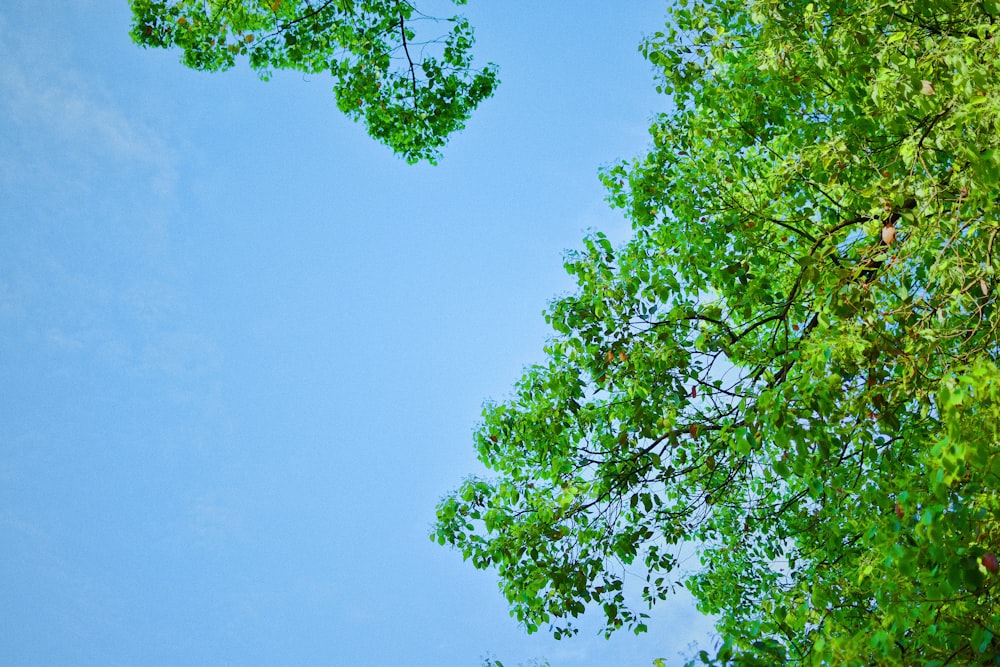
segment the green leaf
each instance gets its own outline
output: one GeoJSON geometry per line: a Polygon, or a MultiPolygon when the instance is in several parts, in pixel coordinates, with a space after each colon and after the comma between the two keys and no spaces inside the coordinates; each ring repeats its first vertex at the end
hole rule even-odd
{"type": "Polygon", "coordinates": [[[611,201],[631,219],[632,237],[616,247],[598,231],[566,263],[576,290],[554,301],[547,313],[555,331],[544,365],[528,370],[508,400],[489,410],[477,441],[502,433],[495,445],[480,448],[481,459],[500,483],[476,488],[481,500],[504,518],[495,531],[452,510],[471,503],[459,491],[439,504],[436,533],[494,566],[518,619],[530,629],[551,623],[559,634],[588,603],[604,617],[605,631],[647,629],[635,609],[667,595],[665,587],[630,598],[622,581],[645,568],[647,582],[678,581],[716,621],[721,649],[698,657],[704,664],[777,665],[793,660],[818,665],[986,664],[1000,657],[995,636],[1000,600],[981,556],[1000,550],[1000,378],[996,297],[1000,167],[1000,87],[995,2],[721,0],[671,5],[668,29],[651,34],[641,49],[672,99],[653,123],[646,153],[603,170],[611,201]],[[681,569],[671,556],[697,549],[702,557],[681,569]],[[506,483],[521,493],[499,493],[506,483]]]}
{"type": "Polygon", "coordinates": [[[475,40],[469,23],[461,17],[429,22],[427,14],[415,19],[413,5],[387,0],[364,0],[314,3],[307,0],[281,0],[277,2],[197,0],[130,0],[133,15],[131,35],[135,42],[146,47],[180,49],[183,64],[198,70],[217,71],[231,68],[242,55],[265,81],[274,69],[289,69],[311,74],[327,73],[333,76],[337,107],[354,120],[363,121],[371,135],[410,162],[436,162],[449,136],[464,127],[473,110],[493,94],[498,82],[496,65],[474,68],[471,50],[475,40]],[[413,24],[449,26],[446,32],[417,41],[413,24]]]}

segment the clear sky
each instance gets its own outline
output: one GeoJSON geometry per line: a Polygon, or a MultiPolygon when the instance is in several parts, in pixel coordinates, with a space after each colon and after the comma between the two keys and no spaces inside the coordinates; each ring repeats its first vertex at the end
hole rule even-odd
{"type": "Polygon", "coordinates": [[[665,5],[655,2],[473,0],[466,10],[478,32],[477,57],[500,64],[501,87],[451,142],[439,167],[406,165],[337,112],[327,78],[283,73],[264,84],[245,66],[217,75],[182,68],[177,53],[139,50],[127,38],[129,11],[125,0],[7,0],[0,4],[0,474],[0,664],[161,665],[268,664],[355,666],[475,666],[489,653],[510,666],[546,658],[555,666],[649,665],[654,657],[676,658],[695,639],[705,644],[709,625],[684,599],[656,612],[648,635],[600,638],[591,622],[577,638],[557,642],[543,633],[530,637],[510,618],[492,572],[481,572],[427,538],[437,500],[468,474],[478,472],[471,437],[484,398],[503,398],[526,364],[539,360],[548,331],[541,314],[548,300],[571,287],[560,259],[591,228],[623,240],[629,227],[604,201],[597,168],[643,152],[650,118],[668,102],[655,94],[651,71],[636,50],[642,35],[660,29],[665,5]]]}

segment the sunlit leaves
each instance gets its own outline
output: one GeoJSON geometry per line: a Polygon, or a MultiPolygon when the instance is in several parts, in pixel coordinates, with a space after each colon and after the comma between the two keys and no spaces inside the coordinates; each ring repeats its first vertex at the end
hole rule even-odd
{"type": "Polygon", "coordinates": [[[1000,335],[996,304],[1000,165],[1000,85],[995,4],[936,0],[873,2],[846,0],[678,0],[667,27],[641,46],[674,106],[653,124],[649,154],[603,171],[611,201],[631,218],[634,238],[617,248],[597,232],[566,258],[578,290],[553,302],[546,315],[555,330],[546,364],[528,370],[508,401],[487,405],[478,441],[481,460],[496,474],[491,481],[471,480],[440,506],[435,536],[483,567],[496,568],[515,615],[530,631],[551,624],[561,635],[586,607],[604,616],[607,630],[647,627],[634,603],[654,603],[684,584],[705,611],[719,615],[720,650],[700,657],[708,664],[933,665],[981,664],[1000,657],[996,554],[1000,548],[1000,335]],[[643,566],[646,584],[630,592],[625,573],[643,566]],[[689,542],[700,549],[700,566],[678,560],[689,542]]]}
{"type": "Polygon", "coordinates": [[[495,65],[476,70],[472,61],[473,32],[467,20],[457,15],[442,22],[422,14],[411,3],[401,0],[130,0],[133,13],[132,38],[139,44],[151,47],[179,47],[185,64],[195,69],[214,71],[230,68],[242,57],[266,80],[275,68],[332,75],[338,107],[352,119],[364,121],[371,135],[411,162],[438,160],[441,148],[452,133],[463,128],[472,111],[494,91],[497,82],[495,65]],[[448,25],[445,35],[435,34],[433,26],[448,25]]]}

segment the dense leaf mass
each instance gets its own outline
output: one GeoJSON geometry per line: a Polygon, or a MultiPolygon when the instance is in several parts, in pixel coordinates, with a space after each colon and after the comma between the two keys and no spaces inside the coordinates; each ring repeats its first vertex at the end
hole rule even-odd
{"type": "Polygon", "coordinates": [[[133,13],[132,38],[146,47],[180,47],[184,64],[195,69],[213,71],[231,68],[243,56],[265,80],[274,69],[288,69],[311,73],[331,73],[335,80],[334,90],[339,108],[352,119],[364,121],[370,134],[411,162],[437,160],[450,134],[462,128],[472,111],[494,91],[497,82],[495,65],[476,70],[472,60],[473,32],[467,20],[457,15],[447,20],[451,31],[429,40],[418,35],[414,25],[440,22],[421,13],[406,0],[130,0],[133,13]]]}
{"type": "Polygon", "coordinates": [[[1000,550],[1000,385],[997,292],[1000,162],[1000,4],[995,0],[681,0],[671,5],[669,26],[641,46],[674,106],[653,124],[648,155],[603,171],[612,202],[631,217],[634,237],[618,249],[598,232],[565,262],[579,289],[552,303],[546,315],[555,330],[543,365],[529,368],[508,400],[487,405],[477,437],[479,456],[494,476],[470,479],[440,503],[433,539],[457,547],[476,567],[496,569],[513,615],[531,631],[551,624],[560,637],[589,606],[603,612],[608,633],[619,627],[646,630],[643,604],[629,594],[625,570],[645,573],[640,595],[651,606],[682,584],[695,595],[703,611],[718,615],[719,652],[694,658],[718,665],[970,665],[1000,660],[997,554],[1000,550]],[[682,546],[698,548],[699,562],[681,562],[682,546]]]}

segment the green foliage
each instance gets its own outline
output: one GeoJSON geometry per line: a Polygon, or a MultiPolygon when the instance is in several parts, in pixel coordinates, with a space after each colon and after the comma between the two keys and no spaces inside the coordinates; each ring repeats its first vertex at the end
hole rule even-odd
{"type": "Polygon", "coordinates": [[[210,72],[228,69],[244,56],[264,80],[276,69],[289,69],[309,73],[329,72],[335,79],[334,90],[339,108],[353,120],[363,119],[370,134],[412,163],[424,159],[435,163],[450,133],[461,129],[478,104],[492,95],[497,82],[495,65],[476,70],[472,63],[473,32],[467,20],[459,16],[449,18],[450,32],[434,39],[419,41],[413,25],[438,21],[418,12],[410,2],[395,0],[130,0],[133,13],[131,37],[145,47],[180,47],[185,66],[210,72]]]}
{"type": "MultiPolygon", "coordinates": [[[[492,656],[486,656],[482,658],[481,667],[505,667],[505,663],[504,663],[492,656]]],[[[540,660],[534,659],[527,663],[518,663],[517,667],[550,667],[548,660],[540,660]]]]}
{"type": "Polygon", "coordinates": [[[642,600],[650,606],[685,585],[705,612],[719,615],[720,650],[695,661],[723,665],[968,665],[1000,662],[996,553],[1000,552],[1000,353],[996,243],[1000,227],[1000,80],[997,38],[1000,2],[940,0],[681,0],[672,4],[670,25],[641,46],[676,108],[655,121],[648,155],[604,171],[612,202],[630,215],[634,238],[618,249],[598,232],[565,262],[579,289],[552,303],[546,315],[555,330],[544,364],[528,369],[509,400],[487,405],[476,439],[480,459],[496,475],[467,481],[440,504],[433,539],[455,547],[478,568],[495,568],[513,614],[530,632],[551,624],[557,637],[573,632],[572,619],[590,608],[603,613],[607,629],[646,630],[646,617],[625,588],[624,569],[646,571],[642,600]],[[677,554],[686,543],[698,546],[701,565],[682,567],[677,554]]]}

